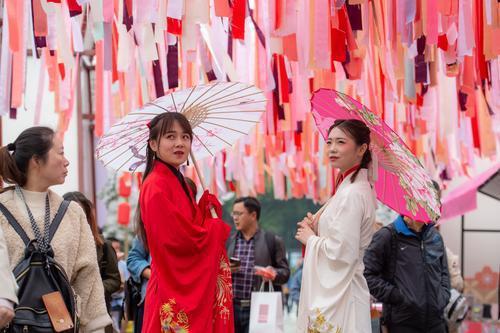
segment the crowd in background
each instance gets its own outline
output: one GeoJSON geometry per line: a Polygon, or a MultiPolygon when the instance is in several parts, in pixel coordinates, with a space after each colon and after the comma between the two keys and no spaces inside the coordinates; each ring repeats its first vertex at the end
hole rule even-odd
{"type": "Polygon", "coordinates": [[[458,301],[463,285],[456,258],[447,248],[433,221],[416,221],[401,215],[392,223],[385,227],[375,224],[374,212],[376,205],[366,169],[371,160],[369,130],[360,121],[336,121],[330,130],[328,142],[332,163],[342,171],[337,183],[336,192],[316,215],[308,213],[298,224],[296,238],[304,247],[303,257],[291,273],[283,238],[260,226],[261,204],[255,197],[238,197],[232,204],[233,233],[229,236],[229,227],[219,219],[221,207],[216,198],[205,192],[197,203],[196,187],[180,173],[179,166],[187,161],[193,130],[182,115],[165,113],[151,121],[146,170],[138,213],[138,236],[133,239],[129,250],[117,239],[103,237],[96,221],[94,204],[80,192],[68,192],[62,198],[49,188],[64,182],[69,164],[61,141],[50,128],[34,127],[22,132],[16,140],[0,150],[0,173],[5,182],[15,185],[0,193],[0,282],[2,286],[0,297],[0,326],[16,325],[16,305],[26,301],[26,292],[35,283],[18,273],[18,264],[25,263],[36,274],[43,274],[25,254],[40,255],[53,265],[63,270],[78,302],[80,320],[73,322],[84,332],[125,332],[128,320],[133,321],[134,332],[156,332],[160,326],[171,331],[191,326],[195,332],[206,325],[208,316],[213,316],[213,332],[248,333],[252,324],[252,292],[282,291],[284,308],[289,312],[294,311],[298,318],[298,331],[322,332],[341,327],[353,332],[385,331],[392,332],[452,332],[457,330],[459,305],[449,303],[458,301]],[[228,304],[221,303],[211,279],[222,276],[222,282],[233,281],[223,292],[232,291],[228,304]],[[383,302],[383,314],[380,323],[374,324],[370,315],[370,303],[383,302]],[[189,310],[178,310],[176,317],[173,310],[179,302],[192,307],[192,313],[201,312],[201,319],[190,317],[189,310]],[[208,303],[220,306],[220,313],[214,315],[211,308],[206,313],[208,303]],[[169,222],[168,227],[159,223],[159,218],[169,222]],[[184,261],[197,263],[184,267],[184,261]],[[188,288],[176,295],[179,288],[188,288]],[[50,230],[55,223],[57,230],[50,230]]]}

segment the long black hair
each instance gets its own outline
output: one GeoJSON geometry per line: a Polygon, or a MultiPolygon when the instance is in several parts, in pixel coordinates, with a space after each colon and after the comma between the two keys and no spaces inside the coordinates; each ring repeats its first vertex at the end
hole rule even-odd
{"type": "Polygon", "coordinates": [[[328,135],[335,128],[339,129],[354,140],[357,146],[360,146],[367,143],[367,148],[362,158],[361,163],[359,167],[354,173],[351,179],[351,184],[355,181],[360,169],[364,168],[368,168],[370,163],[372,160],[371,152],[369,148],[371,140],[370,135],[371,131],[364,122],[356,119],[337,119],[332,126],[328,129],[328,135]]]}
{"type": "MultiPolygon", "coordinates": [[[[144,181],[152,171],[155,161],[155,153],[151,148],[149,144],[152,139],[159,144],[161,137],[166,133],[171,130],[175,123],[178,123],[185,133],[187,133],[190,137],[192,143],[193,135],[192,128],[188,120],[183,114],[175,112],[165,112],[153,118],[148,125],[149,129],[149,136],[146,154],[146,165],[142,180],[144,181]]],[[[136,233],[143,244],[145,249],[148,250],[148,244],[144,224],[141,217],[140,207],[140,203],[138,203],[135,216],[136,224],[136,233]]]]}
{"type": "Polygon", "coordinates": [[[0,148],[0,175],[5,182],[18,185],[22,187],[26,184],[28,176],[28,169],[31,158],[39,158],[42,162],[46,162],[48,153],[52,147],[55,133],[51,128],[46,127],[36,126],[24,130],[12,143],[0,148]]]}
{"type": "Polygon", "coordinates": [[[95,243],[99,247],[103,246],[104,240],[102,236],[100,235],[94,211],[94,205],[83,193],[76,191],[68,192],[63,195],[63,199],[70,201],[74,201],[80,205],[84,211],[89,225],[93,235],[95,243]]]}

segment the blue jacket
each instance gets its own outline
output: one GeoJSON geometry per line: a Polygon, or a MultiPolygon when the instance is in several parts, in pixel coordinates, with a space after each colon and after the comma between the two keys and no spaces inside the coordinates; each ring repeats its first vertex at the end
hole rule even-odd
{"type": "Polygon", "coordinates": [[[299,302],[300,296],[301,285],[302,277],[302,270],[303,266],[301,265],[292,276],[289,281],[288,283],[290,296],[293,302],[299,302]]]}
{"type": "Polygon", "coordinates": [[[142,274],[145,269],[150,267],[150,263],[151,259],[148,252],[145,249],[141,241],[136,237],[132,240],[132,247],[128,254],[127,263],[127,267],[131,275],[131,278],[136,282],[141,283],[141,303],[143,302],[146,295],[146,291],[147,285],[149,280],[143,278],[142,274]]]}

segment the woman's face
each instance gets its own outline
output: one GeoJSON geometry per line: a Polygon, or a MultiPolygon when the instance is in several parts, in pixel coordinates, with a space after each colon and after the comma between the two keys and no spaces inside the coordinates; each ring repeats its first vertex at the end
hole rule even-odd
{"type": "Polygon", "coordinates": [[[342,173],[361,163],[363,156],[367,148],[366,144],[358,146],[354,140],[340,129],[337,127],[330,132],[327,140],[328,156],[334,168],[338,168],[342,173]]]}
{"type": "Polygon", "coordinates": [[[163,161],[177,168],[187,161],[191,146],[191,139],[188,133],[186,133],[176,120],[170,130],[169,130],[160,138],[159,143],[155,140],[150,140],[150,147],[155,152],[157,157],[163,161]]]}
{"type": "Polygon", "coordinates": [[[64,154],[64,149],[62,140],[58,137],[54,136],[52,148],[47,153],[46,161],[39,160],[37,164],[38,168],[37,176],[36,180],[42,182],[48,186],[63,184],[68,173],[69,162],[66,158],[64,154]]]}

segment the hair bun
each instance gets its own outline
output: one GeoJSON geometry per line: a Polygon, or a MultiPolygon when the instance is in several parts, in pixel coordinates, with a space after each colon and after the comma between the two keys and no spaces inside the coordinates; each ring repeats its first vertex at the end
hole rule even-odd
{"type": "Polygon", "coordinates": [[[15,143],[9,143],[7,146],[7,150],[10,151],[15,151],[16,147],[15,143]]]}

